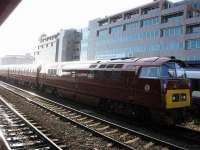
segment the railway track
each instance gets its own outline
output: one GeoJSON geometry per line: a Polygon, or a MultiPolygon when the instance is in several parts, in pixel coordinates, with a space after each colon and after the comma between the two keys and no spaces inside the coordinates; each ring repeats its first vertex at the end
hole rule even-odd
{"type": "Polygon", "coordinates": [[[1,97],[0,98],[0,134],[8,150],[19,150],[26,149],[55,150],[61,150],[62,147],[60,147],[39,130],[39,129],[26,119],[20,114],[12,107],[1,97]]]}
{"type": "Polygon", "coordinates": [[[181,137],[187,139],[188,143],[190,141],[194,142],[193,141],[196,143],[200,143],[200,131],[199,131],[185,127],[181,125],[176,125],[173,129],[174,133],[176,130],[176,134],[177,132],[181,133],[181,137]]]}
{"type": "Polygon", "coordinates": [[[72,122],[73,123],[80,127],[106,139],[115,144],[121,147],[129,149],[184,149],[189,149],[182,146],[178,146],[175,144],[167,142],[168,141],[161,140],[158,138],[152,137],[143,133],[141,133],[132,129],[129,129],[113,123],[80,111],[57,103],[53,101],[43,97],[36,95],[35,94],[1,82],[2,83],[0,83],[2,87],[19,96],[33,104],[34,104],[42,108],[47,110],[61,119],[72,122]]]}

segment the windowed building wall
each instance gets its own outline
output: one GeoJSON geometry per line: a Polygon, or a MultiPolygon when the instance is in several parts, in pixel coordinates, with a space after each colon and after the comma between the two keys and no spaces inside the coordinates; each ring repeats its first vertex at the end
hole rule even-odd
{"type": "Polygon", "coordinates": [[[83,28],[81,32],[82,32],[81,46],[81,50],[80,59],[82,61],[86,61],[87,60],[87,56],[88,44],[88,40],[89,32],[88,28],[84,28],[84,30],[83,28]]]}
{"type": "MultiPolygon", "coordinates": [[[[101,19],[96,19],[89,22],[88,30],[90,31],[87,41],[87,60],[102,59],[107,59],[123,57],[140,57],[163,56],[170,56],[174,55],[178,58],[185,60],[189,60],[190,59],[200,61],[200,49],[199,45],[200,33],[200,10],[198,7],[200,1],[196,0],[192,0],[188,1],[187,0],[176,3],[171,2],[166,0],[161,0],[159,1],[154,1],[150,4],[122,12],[112,16],[101,19]]],[[[85,46],[83,41],[83,47],[85,46]]]]}
{"type": "Polygon", "coordinates": [[[37,49],[34,53],[35,63],[40,63],[40,64],[44,63],[48,63],[59,62],[68,61],[79,60],[80,58],[80,51],[81,33],[73,29],[68,29],[70,30],[60,30],[60,32],[50,36],[44,35],[46,34],[41,35],[39,39],[39,43],[37,47],[37,49]]]}

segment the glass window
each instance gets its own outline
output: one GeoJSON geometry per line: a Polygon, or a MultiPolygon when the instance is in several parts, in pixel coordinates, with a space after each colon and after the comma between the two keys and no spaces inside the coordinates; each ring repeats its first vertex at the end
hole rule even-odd
{"type": "Polygon", "coordinates": [[[71,76],[71,71],[62,69],[62,75],[65,76],[71,76]]]}
{"type": "Polygon", "coordinates": [[[146,14],[158,12],[161,10],[157,7],[153,8],[146,8],[142,10],[142,14],[146,14]]]}
{"type": "Polygon", "coordinates": [[[140,78],[159,78],[160,76],[160,67],[142,67],[140,73],[140,78]]]}
{"type": "Polygon", "coordinates": [[[104,36],[108,35],[108,29],[101,29],[103,30],[99,30],[98,35],[100,36],[104,36]]]}
{"type": "Polygon", "coordinates": [[[177,36],[182,34],[183,32],[182,27],[175,27],[171,28],[163,29],[163,37],[173,36],[177,36]]]}
{"type": "Polygon", "coordinates": [[[143,27],[150,26],[151,25],[155,25],[160,23],[160,21],[159,17],[153,17],[155,18],[151,18],[143,20],[143,27]]]}
{"type": "Polygon", "coordinates": [[[88,79],[94,79],[95,73],[94,71],[90,71],[88,74],[88,79]]]}
{"type": "Polygon", "coordinates": [[[111,28],[111,33],[116,33],[124,31],[123,30],[123,26],[116,26],[111,28]]]}
{"type": "Polygon", "coordinates": [[[177,78],[185,78],[186,76],[186,74],[184,68],[180,67],[180,65],[176,64],[175,63],[176,70],[177,78]]]}
{"type": "Polygon", "coordinates": [[[192,28],[192,33],[200,33],[200,25],[198,26],[196,26],[192,28]]]}
{"type": "Polygon", "coordinates": [[[200,9],[200,3],[194,3],[191,5],[195,8],[200,9]]]}
{"type": "Polygon", "coordinates": [[[139,27],[139,23],[137,22],[132,22],[134,23],[130,23],[126,24],[126,30],[138,29],[139,27]]]}
{"type": "Polygon", "coordinates": [[[176,22],[181,20],[182,18],[182,16],[174,16],[167,19],[168,24],[169,23],[172,22],[176,22]]]}
{"type": "Polygon", "coordinates": [[[162,43],[161,45],[161,49],[164,50],[169,50],[182,49],[183,47],[183,42],[177,42],[175,43],[162,43]]]}
{"type": "Polygon", "coordinates": [[[168,78],[186,78],[186,74],[184,68],[179,65],[179,64],[172,62],[164,64],[161,68],[161,77],[168,78]]]}
{"type": "Polygon", "coordinates": [[[199,49],[200,47],[200,39],[193,39],[191,40],[187,40],[186,43],[186,49],[199,49]]]}

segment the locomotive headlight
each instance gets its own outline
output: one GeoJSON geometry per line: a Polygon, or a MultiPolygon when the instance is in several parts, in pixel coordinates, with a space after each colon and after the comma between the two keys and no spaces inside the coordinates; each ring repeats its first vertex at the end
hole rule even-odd
{"type": "Polygon", "coordinates": [[[176,96],[173,96],[172,99],[174,102],[176,100],[176,96]]]}
{"type": "Polygon", "coordinates": [[[184,93],[182,96],[182,100],[186,100],[186,95],[184,93]]]}
{"type": "Polygon", "coordinates": [[[186,99],[186,94],[173,94],[172,99],[173,102],[178,102],[187,100],[186,99]]]}

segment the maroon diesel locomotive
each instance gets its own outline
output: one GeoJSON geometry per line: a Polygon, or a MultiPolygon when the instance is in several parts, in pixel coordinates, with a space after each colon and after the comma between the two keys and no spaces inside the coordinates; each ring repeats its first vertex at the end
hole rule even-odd
{"type": "Polygon", "coordinates": [[[36,86],[38,89],[50,91],[51,93],[70,98],[73,100],[95,106],[105,110],[117,113],[131,115],[141,119],[151,118],[157,121],[163,121],[169,123],[176,123],[184,118],[184,113],[186,108],[190,107],[191,99],[190,83],[186,76],[184,68],[185,66],[184,62],[179,60],[166,57],[152,57],[150,58],[139,58],[119,59],[107,61],[83,62],[75,62],[57,63],[50,65],[41,65],[35,68],[28,68],[20,67],[16,68],[12,66],[1,69],[1,77],[8,80],[22,84],[32,86],[36,86]]]}

